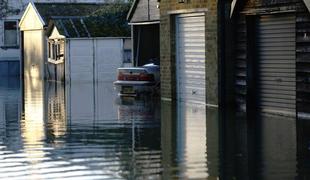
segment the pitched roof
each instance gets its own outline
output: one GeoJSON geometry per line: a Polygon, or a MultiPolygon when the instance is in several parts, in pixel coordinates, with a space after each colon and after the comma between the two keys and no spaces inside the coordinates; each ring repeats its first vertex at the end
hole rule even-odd
{"type": "Polygon", "coordinates": [[[308,9],[309,13],[310,11],[310,1],[306,0],[303,0],[305,4],[308,9]]]}
{"type": "MultiPolygon", "coordinates": [[[[230,15],[232,18],[234,11],[235,13],[235,8],[236,10],[238,5],[239,7],[241,3],[244,3],[244,1],[238,0],[233,0],[231,4],[231,10],[230,15]]],[[[310,1],[308,0],[302,0],[307,8],[310,13],[310,1]]]]}
{"type": "Polygon", "coordinates": [[[55,25],[60,33],[68,38],[83,37],[130,37],[130,28],[126,20],[126,16],[131,5],[122,3],[120,4],[103,4],[81,3],[35,3],[35,6],[45,23],[49,25],[47,34],[51,33],[52,27],[55,25]]]}
{"type": "Polygon", "coordinates": [[[127,24],[127,22],[121,19],[105,17],[52,17],[50,23],[53,24],[49,26],[56,26],[60,34],[61,34],[68,38],[91,37],[130,37],[130,28],[127,24]]]}
{"type": "Polygon", "coordinates": [[[159,21],[160,19],[160,15],[158,5],[159,0],[134,0],[127,16],[127,20],[131,23],[146,22],[150,22],[159,21]]]}
{"type": "Polygon", "coordinates": [[[131,7],[129,11],[127,16],[127,20],[130,21],[133,15],[133,14],[135,11],[137,7],[137,5],[139,1],[140,0],[134,0],[134,2],[133,2],[131,7]]]}

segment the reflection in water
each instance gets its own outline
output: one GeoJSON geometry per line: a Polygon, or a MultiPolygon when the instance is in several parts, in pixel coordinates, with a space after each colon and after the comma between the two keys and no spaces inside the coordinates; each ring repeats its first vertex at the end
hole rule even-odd
{"type": "Polygon", "coordinates": [[[234,112],[225,112],[200,106],[180,104],[176,106],[169,102],[161,102],[156,98],[147,97],[131,98],[118,98],[111,83],[87,84],[62,84],[38,81],[34,82],[25,80],[23,90],[19,86],[19,81],[15,79],[0,79],[0,179],[7,179],[164,179],[221,179],[225,180],[238,179],[256,179],[260,180],[287,179],[309,179],[310,166],[309,162],[310,152],[309,120],[298,120],[275,116],[260,116],[256,119],[247,119],[234,112]]]}
{"type": "Polygon", "coordinates": [[[24,83],[24,119],[21,123],[21,134],[23,142],[24,147],[24,151],[27,159],[29,159],[31,163],[39,163],[45,157],[45,152],[42,150],[44,146],[45,133],[44,126],[44,85],[42,81],[41,82],[35,81],[35,85],[30,81],[25,80],[24,83]]]}
{"type": "Polygon", "coordinates": [[[178,163],[180,163],[182,170],[183,176],[190,178],[203,178],[208,176],[206,169],[207,153],[206,144],[206,110],[205,106],[191,106],[183,104],[178,106],[177,113],[177,155],[178,163]]]}
{"type": "Polygon", "coordinates": [[[18,156],[23,156],[20,162],[25,163],[29,163],[30,167],[26,166],[30,172],[23,174],[35,179],[56,178],[65,178],[100,179],[104,178],[113,179],[132,179],[138,177],[158,177],[160,170],[160,160],[161,156],[160,152],[159,121],[158,117],[155,113],[159,114],[160,106],[153,105],[159,101],[157,100],[146,102],[147,98],[143,99],[133,100],[131,105],[127,104],[122,100],[117,99],[115,91],[113,90],[112,83],[86,84],[70,84],[66,86],[62,84],[50,82],[43,82],[41,87],[37,81],[35,86],[25,80],[24,87],[24,119],[21,120],[21,137],[24,142],[24,146],[18,156]],[[126,115],[129,108],[131,116],[126,115]],[[140,116],[146,111],[147,116],[140,116]],[[152,141],[148,140],[152,137],[152,141]]]}
{"type": "Polygon", "coordinates": [[[310,162],[309,164],[310,156],[310,121],[308,120],[301,120],[297,122],[297,161],[297,168],[298,178],[296,179],[301,179],[303,180],[310,179],[310,162]]]}
{"type": "Polygon", "coordinates": [[[133,97],[127,97],[117,98],[116,104],[117,102],[118,106],[118,119],[124,121],[129,120],[134,122],[137,123],[142,120],[142,122],[145,127],[146,123],[148,123],[143,121],[143,120],[148,119],[154,119],[158,120],[160,119],[159,114],[160,116],[160,105],[158,100],[154,97],[148,97],[142,96],[144,97],[137,97],[139,98],[133,97]]]}
{"type": "Polygon", "coordinates": [[[181,177],[187,179],[215,179],[219,177],[218,172],[218,162],[219,158],[218,151],[218,125],[217,110],[213,109],[208,109],[204,106],[180,104],[176,107],[167,102],[162,102],[162,140],[163,162],[164,170],[163,174],[165,179],[170,179],[176,177],[181,177]]]}
{"type": "Polygon", "coordinates": [[[261,155],[258,167],[263,167],[259,173],[261,175],[260,179],[294,179],[296,176],[296,150],[297,146],[296,141],[296,119],[284,117],[274,116],[262,116],[259,122],[260,126],[259,129],[260,129],[257,133],[258,144],[256,146],[257,152],[261,155]]]}
{"type": "Polygon", "coordinates": [[[260,180],[287,179],[294,179],[297,177],[296,170],[297,172],[296,165],[297,165],[296,152],[297,145],[296,138],[296,119],[278,116],[268,115],[262,115],[257,117],[257,119],[245,119],[243,115],[234,120],[231,115],[229,117],[231,121],[225,119],[223,132],[225,133],[222,140],[222,148],[221,146],[223,161],[221,161],[224,173],[223,174],[224,179],[256,179],[260,180]]]}

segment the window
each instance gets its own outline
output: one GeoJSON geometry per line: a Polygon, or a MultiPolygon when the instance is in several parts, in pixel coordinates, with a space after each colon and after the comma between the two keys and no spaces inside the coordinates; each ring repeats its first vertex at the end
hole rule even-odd
{"type": "Polygon", "coordinates": [[[55,61],[60,60],[64,60],[64,50],[65,46],[64,45],[64,41],[62,40],[50,40],[48,43],[48,58],[55,61]]]}
{"type": "Polygon", "coordinates": [[[18,46],[18,36],[17,21],[5,21],[4,24],[4,46],[18,46]]]}
{"type": "Polygon", "coordinates": [[[124,58],[123,63],[131,63],[131,50],[129,49],[125,49],[124,52],[124,58]]]}

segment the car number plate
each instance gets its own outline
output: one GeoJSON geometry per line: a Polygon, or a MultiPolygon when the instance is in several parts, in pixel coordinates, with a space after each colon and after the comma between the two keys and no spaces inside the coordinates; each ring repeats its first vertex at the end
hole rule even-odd
{"type": "Polygon", "coordinates": [[[134,90],[132,86],[123,86],[122,89],[122,93],[129,94],[130,93],[134,93],[134,90]]]}

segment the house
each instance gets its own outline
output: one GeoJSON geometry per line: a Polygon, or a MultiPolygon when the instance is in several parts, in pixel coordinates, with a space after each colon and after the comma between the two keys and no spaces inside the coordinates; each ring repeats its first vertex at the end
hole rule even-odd
{"type": "Polygon", "coordinates": [[[218,28],[218,1],[213,0],[195,1],[178,1],[169,0],[165,1],[160,1],[160,52],[161,74],[161,92],[162,100],[191,103],[196,103],[216,107],[219,105],[219,92],[218,64],[219,59],[218,28]]]}
{"type": "Polygon", "coordinates": [[[133,45],[133,58],[135,66],[140,66],[149,63],[151,58],[156,61],[159,61],[160,52],[159,33],[160,20],[159,13],[159,0],[135,0],[132,5],[127,17],[128,22],[131,26],[133,45]]]}
{"type": "Polygon", "coordinates": [[[233,47],[234,49],[233,60],[235,68],[234,72],[236,93],[235,98],[239,111],[246,111],[250,117],[252,115],[271,113],[301,118],[309,117],[310,109],[310,63],[309,59],[310,47],[310,5],[308,0],[282,0],[270,1],[260,0],[258,1],[234,1],[231,12],[231,20],[236,24],[235,29],[232,33],[234,37],[233,47]]]}
{"type": "Polygon", "coordinates": [[[64,3],[30,3],[25,11],[20,23],[20,28],[22,33],[23,45],[23,51],[22,55],[23,59],[24,78],[29,79],[34,78],[61,81],[82,81],[86,82],[99,81],[113,81],[116,77],[116,69],[122,66],[130,60],[131,49],[130,44],[130,29],[126,21],[126,15],[129,8],[127,3],[118,4],[64,3]]]}
{"type": "Polygon", "coordinates": [[[20,40],[18,24],[20,17],[25,5],[27,5],[22,2],[17,2],[17,0],[3,0],[0,4],[0,12],[1,10],[0,17],[0,77],[13,76],[20,76],[20,40]]]}
{"type": "MultiPolygon", "coordinates": [[[[70,0],[22,0],[23,1],[17,0],[1,0],[0,7],[0,67],[0,77],[11,76],[19,76],[20,72],[21,47],[20,31],[18,25],[23,13],[27,6],[29,2],[45,2],[54,3],[54,2],[71,3],[74,1],[70,0]]],[[[75,0],[74,3],[82,3],[80,2],[89,3],[102,3],[107,1],[105,0],[75,0]]]]}

